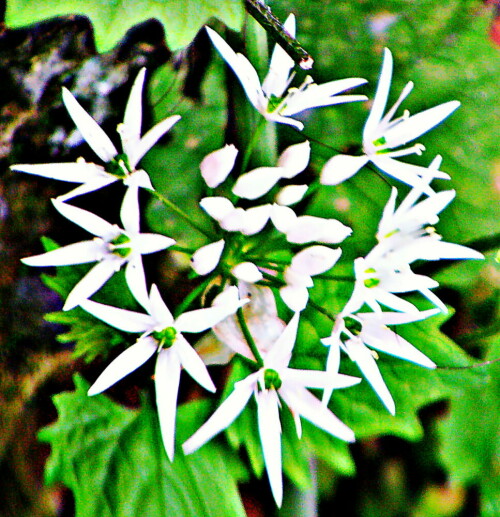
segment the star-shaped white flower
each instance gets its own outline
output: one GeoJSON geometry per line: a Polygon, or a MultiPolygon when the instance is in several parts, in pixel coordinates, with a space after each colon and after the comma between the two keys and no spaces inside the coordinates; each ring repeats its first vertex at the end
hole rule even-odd
{"type": "Polygon", "coordinates": [[[429,277],[413,273],[408,265],[402,268],[400,262],[391,262],[390,257],[386,256],[379,257],[375,260],[368,256],[364,258],[358,258],[354,260],[355,282],[353,292],[343,311],[347,313],[355,313],[366,303],[374,312],[382,313],[380,304],[400,312],[415,314],[418,310],[413,304],[399,297],[398,294],[418,291],[443,312],[447,312],[447,308],[443,303],[430,289],[438,287],[439,283],[429,277]]]}
{"type": "Polygon", "coordinates": [[[156,353],[155,378],[156,401],[164,446],[170,461],[174,459],[175,439],[175,422],[177,401],[181,369],[185,369],[189,375],[208,391],[215,392],[216,388],[202,360],[182,334],[182,332],[195,333],[202,332],[212,327],[233,313],[247,301],[238,299],[237,287],[232,287],[223,292],[210,308],[200,309],[187,312],[174,319],[170,311],[162,299],[157,287],[153,284],[150,294],[147,314],[129,311],[87,300],[82,303],[82,307],[88,312],[110,325],[126,332],[142,334],[134,345],[130,346],[108,365],[88,391],[88,395],[95,395],[104,391],[142,365],[156,353]]]}
{"type": "MultiPolygon", "coordinates": [[[[361,156],[352,156],[340,154],[333,157],[325,164],[321,174],[321,183],[328,185],[336,185],[351,177],[370,161],[376,165],[380,170],[411,186],[418,186],[425,172],[425,168],[395,160],[400,157],[412,154],[421,154],[425,147],[418,143],[406,148],[400,148],[439,124],[461,105],[458,101],[450,101],[431,108],[412,116],[406,110],[401,117],[393,118],[400,105],[412,90],[413,83],[409,82],[392,108],[384,115],[391,83],[393,64],[392,55],[389,49],[385,49],[381,74],[372,107],[363,131],[363,149],[365,154],[361,156]]],[[[440,171],[435,171],[435,178],[449,179],[448,175],[440,171]]],[[[433,193],[432,189],[428,185],[424,188],[426,193],[433,193]]]]}
{"type": "Polygon", "coordinates": [[[123,123],[118,126],[123,152],[119,153],[108,136],[67,89],[63,88],[63,101],[70,115],[83,137],[97,155],[104,163],[105,167],[80,160],[71,163],[23,164],[11,166],[13,170],[73,183],[82,184],[59,198],[63,202],[74,197],[97,190],[121,179],[128,186],[134,184],[147,189],[154,189],[147,173],[141,169],[137,170],[136,166],[142,158],[157,141],[179,120],[180,116],[174,115],[162,121],[149,130],[145,135],[141,137],[142,113],[142,93],[146,70],[142,68],[134,83],[127,103],[123,123]]]}
{"type": "MultiPolygon", "coordinates": [[[[355,362],[382,402],[391,414],[395,415],[395,406],[394,401],[380,373],[374,354],[370,348],[414,363],[429,368],[436,368],[435,363],[402,337],[389,329],[387,325],[405,324],[426,319],[438,313],[438,308],[410,314],[393,312],[373,313],[342,314],[337,317],[331,336],[322,340],[323,344],[330,347],[326,371],[332,371],[334,377],[338,370],[339,350],[343,350],[355,362]]],[[[332,390],[324,390],[324,402],[328,402],[332,390]]]]}
{"type": "Polygon", "coordinates": [[[140,233],[140,216],[137,190],[139,186],[135,185],[128,189],[121,207],[121,218],[123,229],[106,221],[99,216],[56,199],[53,203],[56,209],[65,217],[95,236],[94,239],[72,244],[38,255],[22,259],[23,263],[32,266],[61,266],[97,262],[95,266],[78,282],[69,294],[62,310],[69,310],[80,304],[101,288],[121,267],[125,265],[125,275],[127,283],[133,295],[142,306],[147,306],[148,298],[142,255],[156,252],[167,248],[176,243],[173,239],[159,234],[140,233]]]}
{"type": "MultiPolygon", "coordinates": [[[[326,372],[290,369],[288,367],[298,328],[299,314],[296,313],[276,342],[265,356],[262,368],[236,383],[233,391],[224,401],[204,425],[182,445],[186,454],[192,453],[233,422],[247,404],[253,393],[257,403],[258,426],[265,464],[274,498],[278,506],[281,506],[283,493],[281,466],[281,425],[279,416],[280,398],[286,403],[293,415],[298,436],[301,436],[301,416],[332,435],[349,442],[354,441],[354,433],[318,400],[307,388],[324,389],[327,385],[329,376],[326,372]]],[[[353,377],[337,374],[332,384],[337,388],[348,387],[358,383],[359,379],[353,377]]]]}
{"type": "Polygon", "coordinates": [[[389,256],[392,262],[398,261],[403,266],[412,263],[417,260],[465,259],[480,259],[484,258],[482,254],[468,247],[443,241],[441,237],[435,230],[433,226],[440,220],[438,214],[455,198],[455,191],[451,190],[432,194],[421,201],[417,202],[421,195],[421,187],[412,189],[396,209],[397,189],[393,188],[391,195],[384,209],[378,228],[377,237],[379,244],[370,252],[370,257],[381,256],[389,256]]]}
{"type": "MultiPolygon", "coordinates": [[[[366,100],[365,95],[351,95],[337,96],[337,94],[365,83],[366,79],[352,78],[328,82],[321,85],[315,84],[309,75],[298,89],[289,87],[294,75],[291,71],[295,63],[279,45],[275,46],[270,63],[269,71],[262,84],[255,69],[245,56],[239,53],[235,53],[231,48],[215,31],[206,27],[209,36],[217,50],[232,69],[240,81],[251,104],[268,120],[290,125],[303,129],[303,123],[291,117],[305,110],[312,108],[349,102],[366,100]]],[[[290,35],[295,36],[295,17],[291,14],[283,25],[290,35]]]]}

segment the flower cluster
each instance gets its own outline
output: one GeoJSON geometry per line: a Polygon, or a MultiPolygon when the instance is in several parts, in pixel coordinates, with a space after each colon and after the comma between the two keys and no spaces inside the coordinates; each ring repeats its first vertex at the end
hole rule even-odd
{"type": "MultiPolygon", "coordinates": [[[[142,157],[181,117],[167,117],[141,137],[141,101],[145,72],[141,70],[132,88],[122,124],[117,127],[124,151],[120,154],[104,132],[66,89],[62,92],[64,102],[79,131],[105,165],[86,162],[13,166],[13,170],[81,184],[52,202],[59,213],[95,237],[23,260],[30,266],[46,266],[96,263],[69,293],[64,310],[78,306],[113,327],[138,336],[135,342],[111,362],[90,388],[89,395],[101,393],[155,356],[155,391],[161,431],[167,456],[173,461],[175,448],[175,421],[181,369],[209,392],[218,391],[206,367],[240,358],[251,371],[226,389],[229,394],[205,423],[183,445],[184,454],[190,454],[230,425],[254,398],[265,467],[276,503],[280,506],[283,498],[280,410],[284,404],[291,412],[299,438],[302,418],[343,441],[355,441],[354,432],[327,407],[333,390],[354,386],[362,379],[341,374],[341,353],[354,362],[389,412],[395,414],[396,406],[378,368],[379,351],[430,369],[437,365],[421,351],[388,327],[422,321],[448,309],[432,290],[439,285],[431,278],[412,271],[415,261],[483,258],[477,251],[442,240],[434,228],[440,213],[455,198],[453,189],[435,193],[431,181],[450,177],[440,170],[440,156],[426,168],[398,160],[408,154],[422,154],[424,147],[418,143],[401,148],[443,121],[460,105],[454,100],[411,116],[406,110],[399,118],[396,113],[414,85],[409,82],[392,108],[384,116],[392,75],[392,55],[386,48],[378,87],[363,131],[361,156],[337,155],[328,160],[314,183],[299,179],[309,167],[311,147],[307,140],[284,148],[277,163],[249,170],[234,144],[213,151],[204,158],[199,167],[210,194],[198,201],[213,223],[215,238],[195,250],[177,249],[189,256],[193,272],[206,290],[196,289],[191,299],[173,311],[168,308],[156,284],[148,286],[141,255],[177,247],[169,236],[140,232],[139,187],[155,193],[147,172],[136,168],[142,157]],[[354,260],[352,294],[339,313],[331,313],[314,300],[315,278],[335,282],[332,273],[353,230],[337,219],[307,214],[308,201],[322,185],[335,185],[349,178],[369,162],[412,188],[398,201],[399,192],[394,186],[380,218],[375,245],[367,254],[354,260]],[[324,369],[297,369],[289,365],[300,344],[296,337],[305,312],[319,311],[331,321],[331,332],[317,343],[318,356],[324,356],[324,369]],[[95,214],[69,204],[69,200],[121,180],[126,188],[120,212],[121,227],[110,223],[95,214]],[[123,266],[128,287],[143,311],[137,312],[92,301],[91,297],[123,266]],[[406,298],[407,293],[420,293],[433,307],[422,311],[406,298]],[[183,335],[187,333],[204,333],[194,347],[183,335]],[[310,389],[322,390],[322,402],[310,389]]],[[[298,88],[292,87],[294,62],[278,44],[274,49],[268,73],[262,84],[253,66],[242,54],[236,53],[214,30],[206,28],[216,49],[238,78],[250,102],[265,119],[303,129],[304,123],[292,117],[306,110],[367,99],[364,95],[337,95],[367,82],[363,79],[351,78],[318,85],[308,76],[298,88]]],[[[284,26],[293,37],[295,30],[295,19],[291,15],[284,26]]],[[[244,154],[251,157],[253,141],[244,154]]]]}

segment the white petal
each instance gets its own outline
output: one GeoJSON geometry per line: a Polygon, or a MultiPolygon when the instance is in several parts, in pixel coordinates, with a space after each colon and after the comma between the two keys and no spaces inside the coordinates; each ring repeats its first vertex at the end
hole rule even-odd
{"type": "Polygon", "coordinates": [[[260,206],[248,208],[244,213],[240,230],[245,235],[254,235],[260,232],[266,225],[271,215],[272,207],[270,204],[265,204],[260,206]]]}
{"type": "Polygon", "coordinates": [[[135,168],[145,154],[156,144],[158,140],[174,126],[181,118],[179,115],[174,115],[158,123],[149,130],[140,140],[137,146],[131,152],[129,156],[130,165],[135,168]]]}
{"type": "Polygon", "coordinates": [[[280,295],[283,301],[292,311],[297,312],[304,310],[307,304],[309,297],[309,295],[307,287],[299,285],[287,285],[280,288],[280,295]]]}
{"type": "Polygon", "coordinates": [[[226,303],[223,305],[218,305],[206,308],[190,311],[182,314],[176,319],[175,324],[176,329],[182,332],[199,333],[212,327],[230,315],[235,313],[238,308],[248,302],[248,300],[231,300],[230,303],[226,303]]]}
{"type": "Polygon", "coordinates": [[[290,185],[286,186],[280,190],[276,196],[275,201],[278,205],[288,206],[297,203],[302,200],[307,191],[309,186],[305,184],[303,185],[290,185]]]}
{"type": "Polygon", "coordinates": [[[291,266],[295,271],[312,276],[323,273],[331,269],[340,257],[342,252],[341,249],[332,249],[325,246],[316,245],[306,248],[302,250],[293,257],[291,264],[291,266]]]}
{"type": "Polygon", "coordinates": [[[83,309],[109,325],[124,331],[134,333],[142,333],[151,329],[153,322],[150,315],[135,312],[95,302],[91,300],[85,300],[80,304],[83,309]]]}
{"type": "Polygon", "coordinates": [[[324,185],[337,185],[348,179],[358,172],[368,161],[368,157],[364,155],[360,156],[354,156],[339,154],[329,159],[325,164],[322,170],[320,178],[320,183],[324,185]]]}
{"type": "Polygon", "coordinates": [[[266,194],[279,180],[285,173],[285,169],[278,167],[261,167],[242,175],[238,179],[232,190],[233,193],[242,198],[254,200],[266,194]]]}
{"type": "Polygon", "coordinates": [[[440,123],[461,105],[459,101],[450,101],[426,110],[410,117],[387,131],[383,133],[387,143],[390,148],[399,147],[425,133],[440,123]]]}
{"type": "Polygon", "coordinates": [[[284,169],[285,171],[282,175],[282,177],[289,179],[304,171],[308,165],[311,151],[309,140],[301,143],[290,146],[279,156],[278,166],[284,169]]]}
{"type": "Polygon", "coordinates": [[[23,263],[30,266],[61,266],[87,263],[97,261],[103,258],[103,254],[106,253],[106,245],[100,240],[93,240],[91,241],[84,241],[68,245],[42,254],[21,259],[23,263]]]}
{"type": "MultiPolygon", "coordinates": [[[[262,88],[268,97],[271,95],[275,95],[277,97],[282,97],[288,86],[290,73],[295,64],[293,60],[283,49],[280,45],[276,44],[274,48],[270,62],[269,71],[263,83],[262,88]]],[[[285,22],[283,26],[288,33],[293,37],[295,36],[295,18],[293,14],[290,14],[285,22]]]]}
{"type": "Polygon", "coordinates": [[[360,383],[362,379],[355,377],[336,373],[332,376],[333,371],[304,370],[288,368],[280,372],[280,377],[286,387],[293,386],[297,388],[308,387],[308,388],[323,389],[329,387],[333,389],[338,389],[350,387],[360,383]]]}
{"type": "Polygon", "coordinates": [[[103,162],[108,163],[116,156],[117,150],[109,138],[96,122],[81,106],[68,89],[63,87],[62,91],[63,101],[73,121],[84,138],[93,150],[103,162]]]}
{"type": "Polygon", "coordinates": [[[403,338],[386,327],[377,329],[369,326],[363,325],[363,329],[359,337],[369,346],[378,350],[402,359],[430,368],[435,368],[436,366],[434,362],[403,338]]]}
{"type": "Polygon", "coordinates": [[[157,347],[152,339],[141,339],[128,348],[109,364],[90,388],[87,394],[90,396],[98,394],[104,391],[114,384],[145,363],[156,351],[157,347]]]}
{"type": "Polygon", "coordinates": [[[108,174],[104,177],[98,177],[87,182],[77,187],[66,194],[56,197],[60,201],[67,201],[75,197],[91,192],[93,192],[113,183],[119,180],[117,177],[108,174]]]}
{"type": "Polygon", "coordinates": [[[195,252],[191,258],[191,266],[196,273],[203,276],[213,271],[218,264],[224,248],[225,244],[224,240],[222,238],[221,240],[211,243],[200,248],[195,252]]]}
{"type": "Polygon", "coordinates": [[[288,324],[265,358],[265,364],[266,368],[273,368],[279,371],[288,366],[297,335],[300,314],[297,311],[293,316],[288,324]]]}
{"type": "Polygon", "coordinates": [[[256,374],[253,374],[243,380],[235,384],[234,389],[212,415],[183,445],[184,454],[189,454],[195,451],[213,437],[232,423],[241,412],[248,402],[253,392],[257,379],[256,374]]]}
{"type": "Polygon", "coordinates": [[[134,233],[139,233],[140,229],[140,215],[138,185],[135,184],[129,187],[128,187],[124,196],[120,212],[120,217],[123,227],[127,232],[134,233]]]}
{"type": "Polygon", "coordinates": [[[85,300],[90,297],[102,287],[113,275],[119,268],[121,261],[116,256],[117,260],[112,259],[108,260],[104,260],[96,264],[75,286],[69,294],[63,307],[64,311],[69,310],[79,305],[85,300]]]}
{"type": "Polygon", "coordinates": [[[283,494],[281,455],[281,426],[279,418],[278,399],[276,390],[266,390],[256,393],[258,416],[258,424],[260,439],[262,446],[264,461],[274,499],[278,507],[281,507],[283,494]]]}
{"type": "Polygon", "coordinates": [[[140,305],[147,309],[149,306],[149,298],[148,294],[145,274],[141,256],[137,255],[130,259],[125,268],[125,276],[127,284],[134,297],[140,305]]]}
{"type": "Polygon", "coordinates": [[[287,385],[278,390],[280,394],[290,408],[312,423],[317,427],[324,430],[330,434],[348,442],[355,442],[355,437],[354,432],[347,426],[316,398],[314,395],[304,388],[294,388],[287,385]]]}
{"type": "Polygon", "coordinates": [[[227,177],[233,168],[234,166],[238,151],[234,145],[230,144],[205,156],[200,165],[200,168],[202,176],[209,187],[214,188],[221,184],[227,177]]]}
{"type": "Polygon", "coordinates": [[[141,188],[154,191],[154,188],[151,182],[151,180],[148,174],[145,170],[141,169],[137,169],[130,174],[125,178],[123,180],[124,185],[131,187],[135,185],[141,188]]]}
{"type": "Polygon", "coordinates": [[[413,187],[421,188],[425,194],[430,195],[436,194],[429,185],[423,184],[420,174],[425,168],[399,161],[385,155],[371,155],[371,160],[379,169],[393,177],[413,187]]]}
{"type": "Polygon", "coordinates": [[[211,392],[215,392],[216,388],[212,380],[204,363],[198,354],[182,335],[179,335],[176,340],[173,347],[180,358],[181,363],[184,368],[192,378],[207,390],[211,392]]]}
{"type": "Polygon", "coordinates": [[[159,351],[155,367],[155,383],[156,401],[162,438],[168,458],[173,462],[175,447],[175,428],[177,401],[180,378],[181,367],[179,358],[173,348],[159,351]]]}
{"type": "Polygon", "coordinates": [[[376,393],[391,414],[395,415],[395,405],[392,397],[381,375],[375,360],[370,352],[362,343],[359,339],[354,339],[346,342],[345,346],[350,358],[357,364],[361,371],[376,393]]]}
{"type": "Polygon", "coordinates": [[[259,269],[258,269],[256,265],[250,262],[245,262],[238,264],[232,268],[231,272],[234,276],[240,280],[251,283],[254,283],[262,280],[263,276],[259,269]]]}
{"type": "Polygon", "coordinates": [[[214,45],[228,65],[232,68],[234,72],[240,81],[250,101],[259,111],[263,108],[262,104],[262,100],[264,96],[257,73],[249,61],[242,54],[236,54],[226,42],[214,31],[208,27],[206,27],[207,32],[214,45]]]}
{"type": "Polygon", "coordinates": [[[287,233],[291,227],[297,220],[297,216],[291,208],[274,204],[273,203],[270,216],[273,224],[277,230],[283,233],[287,233]]]}
{"type": "Polygon", "coordinates": [[[52,199],[52,203],[59,213],[74,223],[96,236],[104,238],[117,235],[119,233],[119,229],[115,226],[109,223],[100,217],[90,212],[63,202],[56,199],[52,199]]]}
{"type": "Polygon", "coordinates": [[[376,129],[382,119],[387,102],[392,76],[393,62],[392,55],[389,49],[385,48],[382,67],[376,93],[373,102],[371,110],[364,127],[363,136],[363,140],[370,140],[376,129]]]}
{"type": "MultiPolygon", "coordinates": [[[[125,111],[123,123],[120,127],[124,130],[119,132],[121,137],[123,150],[130,160],[132,148],[136,147],[140,139],[142,120],[142,95],[146,69],[141,68],[134,82],[130,92],[125,111]]],[[[131,165],[135,169],[135,164],[131,165]]]]}
{"type": "Polygon", "coordinates": [[[352,233],[351,229],[343,224],[339,221],[334,219],[327,219],[306,215],[298,217],[296,221],[291,225],[287,232],[287,240],[292,243],[303,244],[314,241],[332,244],[336,244],[341,242],[352,233]]]}
{"type": "Polygon", "coordinates": [[[171,312],[163,300],[156,284],[153,284],[151,288],[150,295],[150,302],[149,311],[151,315],[157,323],[159,328],[155,330],[162,330],[167,327],[174,325],[174,320],[173,316],[171,312]]]}
{"type": "Polygon", "coordinates": [[[112,179],[112,177],[106,173],[102,167],[93,163],[81,162],[73,162],[69,163],[58,163],[36,164],[21,164],[10,166],[13,171],[37,175],[62,181],[78,183],[86,183],[91,180],[99,178],[102,179],[107,178],[112,179]]]}
{"type": "Polygon", "coordinates": [[[230,200],[224,197],[208,197],[200,200],[200,205],[203,210],[210,216],[217,221],[221,221],[236,209],[230,200]]]}
{"type": "Polygon", "coordinates": [[[175,244],[175,240],[160,234],[143,233],[132,237],[130,244],[134,252],[143,255],[157,252],[165,249],[175,244]]]}

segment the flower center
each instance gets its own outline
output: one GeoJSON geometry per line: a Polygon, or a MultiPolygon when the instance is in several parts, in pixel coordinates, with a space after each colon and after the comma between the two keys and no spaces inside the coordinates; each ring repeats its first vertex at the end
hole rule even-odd
{"type": "Polygon", "coordinates": [[[126,258],[131,253],[132,249],[127,246],[131,240],[126,234],[122,233],[113,239],[108,243],[109,249],[113,254],[123,258],[126,258]]]}
{"type": "Polygon", "coordinates": [[[107,172],[121,179],[125,179],[128,175],[132,173],[133,171],[130,165],[129,160],[127,155],[123,153],[118,153],[112,160],[106,164],[105,168],[107,172]]]}
{"type": "Polygon", "coordinates": [[[277,390],[281,387],[282,383],[282,382],[279,376],[278,372],[273,369],[266,369],[264,372],[264,385],[266,389],[271,389],[273,388],[277,390]]]}
{"type": "Polygon", "coordinates": [[[174,344],[177,334],[177,330],[173,327],[168,327],[160,331],[154,331],[152,334],[153,338],[157,340],[161,348],[165,349],[169,348],[174,344]]]}
{"type": "Polygon", "coordinates": [[[370,288],[377,287],[380,283],[380,279],[375,277],[376,271],[374,268],[369,268],[365,270],[365,274],[369,275],[369,277],[364,279],[363,283],[364,283],[365,287],[370,288]]]}

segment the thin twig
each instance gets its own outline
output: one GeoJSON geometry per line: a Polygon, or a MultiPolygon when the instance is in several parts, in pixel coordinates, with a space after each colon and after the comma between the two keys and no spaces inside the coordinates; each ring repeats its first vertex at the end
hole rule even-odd
{"type": "Polygon", "coordinates": [[[270,9],[263,0],[245,0],[245,6],[247,11],[266,31],[290,56],[298,65],[301,69],[308,70],[312,68],[314,61],[307,51],[301,46],[299,42],[288,33],[281,22],[273,15],[270,9]]]}

